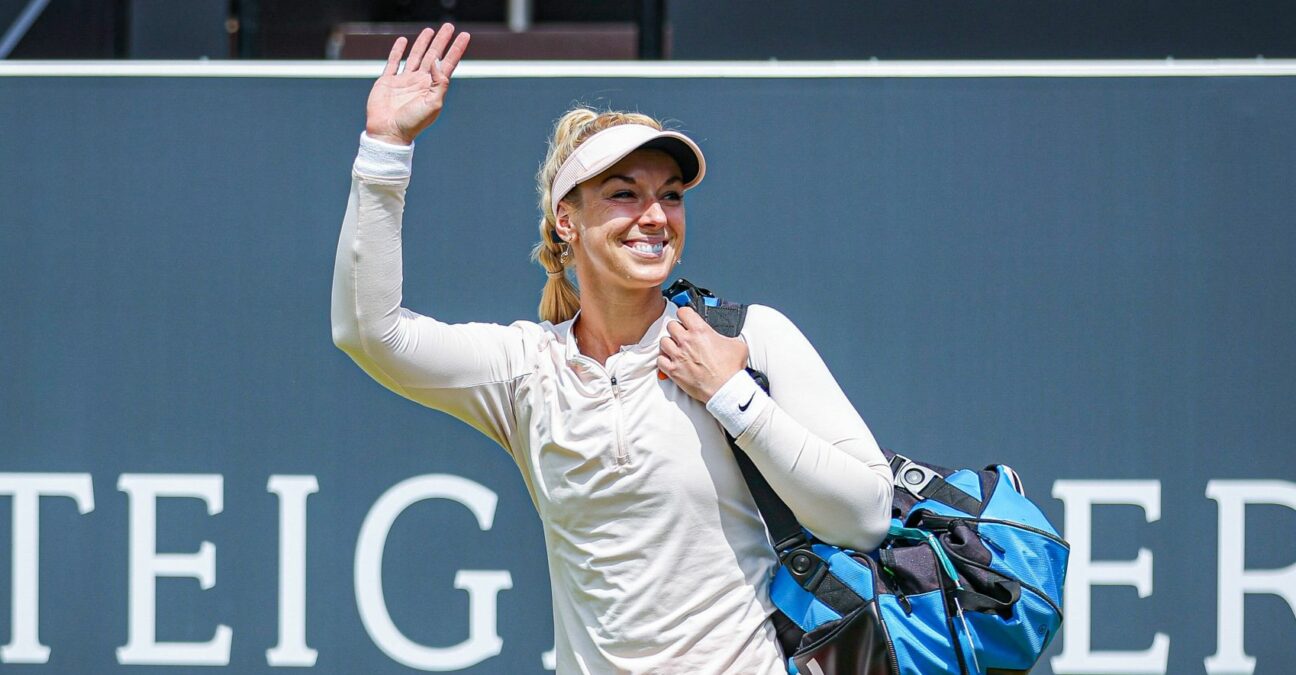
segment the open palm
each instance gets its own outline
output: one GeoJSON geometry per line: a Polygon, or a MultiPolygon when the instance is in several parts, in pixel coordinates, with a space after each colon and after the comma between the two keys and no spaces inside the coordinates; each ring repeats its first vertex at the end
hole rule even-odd
{"type": "Polygon", "coordinates": [[[452,74],[467,48],[470,37],[468,33],[461,33],[451,42],[454,31],[453,25],[445,24],[438,30],[425,29],[418,35],[405,62],[405,68],[398,72],[407,41],[403,36],[394,43],[383,71],[371,90],[366,107],[366,133],[380,141],[408,145],[424,129],[435,121],[441,111],[452,74]]]}

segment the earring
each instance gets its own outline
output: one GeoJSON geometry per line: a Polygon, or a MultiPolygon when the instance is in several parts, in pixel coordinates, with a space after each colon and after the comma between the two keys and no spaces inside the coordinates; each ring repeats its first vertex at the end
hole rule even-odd
{"type": "Polygon", "coordinates": [[[674,264],[677,266],[682,264],[684,262],[683,261],[682,257],[676,260],[674,264]]]}
{"type": "Polygon", "coordinates": [[[572,256],[570,243],[564,241],[560,246],[560,262],[565,266],[570,260],[572,256]]]}

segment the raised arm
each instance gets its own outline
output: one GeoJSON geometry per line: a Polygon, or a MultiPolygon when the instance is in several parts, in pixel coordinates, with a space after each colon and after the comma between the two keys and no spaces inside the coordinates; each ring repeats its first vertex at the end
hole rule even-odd
{"type": "Polygon", "coordinates": [[[331,317],[334,342],[379,383],[409,399],[448,412],[472,425],[508,449],[512,421],[510,387],[524,369],[521,361],[523,333],[521,327],[484,324],[449,325],[402,308],[402,257],[401,234],[405,193],[409,182],[414,138],[438,117],[451,76],[469,40],[463,33],[451,43],[452,26],[445,26],[439,31],[424,30],[415,42],[403,72],[398,72],[406,40],[398,38],[368,100],[366,130],[353,168],[351,190],[337,250],[332,291],[331,317]]]}

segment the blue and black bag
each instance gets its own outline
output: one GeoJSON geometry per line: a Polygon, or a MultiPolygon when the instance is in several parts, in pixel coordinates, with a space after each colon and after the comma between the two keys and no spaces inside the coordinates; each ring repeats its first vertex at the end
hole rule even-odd
{"type": "MultiPolygon", "coordinates": [[[[790,673],[804,675],[992,675],[1029,672],[1056,633],[1062,620],[1061,601],[1069,547],[1026,495],[1016,474],[1004,464],[980,470],[949,470],[886,451],[895,479],[890,533],[877,549],[865,552],[843,549],[818,540],[802,526],[730,437],[733,451],[763,518],[780,563],[771,586],[771,599],[779,610],[774,617],[790,673]]],[[[745,318],[746,306],[717,300],[712,293],[681,279],[664,292],[675,304],[694,307],[721,335],[738,336],[745,318]]],[[[751,373],[768,392],[770,384],[760,372],[751,373]]]]}

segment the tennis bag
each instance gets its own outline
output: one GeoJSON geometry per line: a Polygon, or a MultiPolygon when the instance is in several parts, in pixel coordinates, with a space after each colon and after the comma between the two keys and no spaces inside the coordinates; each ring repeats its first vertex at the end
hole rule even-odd
{"type": "MultiPolygon", "coordinates": [[[[886,539],[874,551],[860,552],[829,545],[804,529],[730,437],[731,447],[764,520],[779,561],[769,594],[778,611],[773,618],[790,673],[805,675],[995,675],[1029,672],[1057,632],[1062,619],[1061,600],[1069,549],[1035,504],[1026,498],[1018,476],[1008,466],[996,465],[980,470],[950,470],[885,451],[895,477],[891,526],[886,539]]],[[[664,292],[677,305],[694,307],[721,335],[738,336],[747,306],[721,301],[708,291],[681,279],[664,292]]],[[[771,383],[758,371],[749,371],[768,392],[771,383]]]]}

